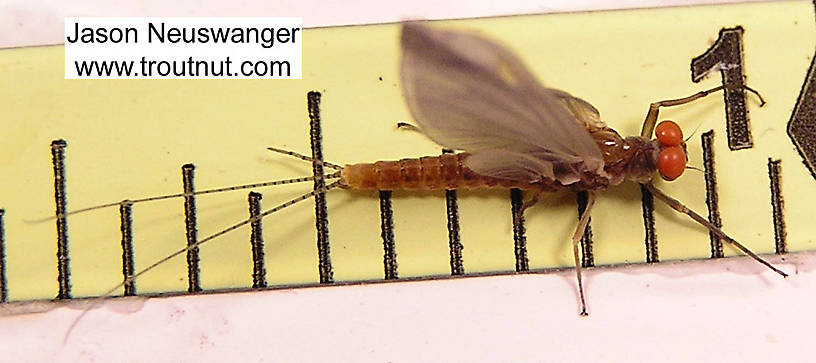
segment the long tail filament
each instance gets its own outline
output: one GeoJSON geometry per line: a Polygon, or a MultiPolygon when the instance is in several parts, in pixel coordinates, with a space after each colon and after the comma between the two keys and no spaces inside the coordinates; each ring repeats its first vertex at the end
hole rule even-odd
{"type": "MultiPolygon", "coordinates": [[[[156,261],[138,272],[126,278],[121,282],[101,295],[92,300],[89,306],[72,322],[67,331],[63,340],[63,344],[66,343],[70,334],[84,316],[104,299],[111,296],[115,292],[127,284],[132,282],[144,274],[172,259],[204,244],[239,228],[257,221],[267,216],[314,196],[319,193],[323,193],[340,186],[340,181],[336,180],[322,188],[316,189],[269,209],[254,217],[246,219],[230,226],[220,231],[208,236],[165,257],[156,261]]],[[[332,174],[325,177],[330,179],[332,174]]]]}

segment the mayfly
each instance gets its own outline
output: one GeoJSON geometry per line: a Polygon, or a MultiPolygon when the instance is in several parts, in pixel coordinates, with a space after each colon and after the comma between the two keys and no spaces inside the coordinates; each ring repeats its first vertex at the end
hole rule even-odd
{"type": "MultiPolygon", "coordinates": [[[[393,190],[402,189],[444,190],[462,188],[519,188],[533,195],[521,208],[522,212],[536,203],[543,192],[588,191],[588,204],[571,238],[582,314],[587,314],[578,244],[584,234],[597,193],[628,180],[643,184],[651,193],[677,211],[687,215],[730,244],[782,276],[787,275],[727,235],[719,228],[654,186],[651,181],[657,173],[665,180],[675,180],[685,171],[687,159],[686,146],[680,127],[670,120],[657,124],[659,108],[685,104],[722,90],[723,85],[688,97],[651,103],[640,136],[623,137],[602,122],[598,111],[587,102],[560,90],[544,87],[513,53],[493,41],[474,33],[435,29],[421,23],[406,23],[401,30],[401,80],[403,93],[417,126],[413,126],[439,145],[460,153],[393,161],[383,161],[342,166],[326,162],[318,162],[335,171],[322,176],[325,185],[267,211],[257,217],[240,222],[154,263],[107,292],[107,296],[151,269],[195,247],[319,193],[338,188],[393,190]]],[[[295,179],[195,192],[199,194],[315,180],[308,177],[295,179]]],[[[184,196],[176,194],[108,204],[85,209],[96,209],[108,206],[184,196]]],[[[313,158],[270,146],[270,150],[314,162],[313,158]]]]}

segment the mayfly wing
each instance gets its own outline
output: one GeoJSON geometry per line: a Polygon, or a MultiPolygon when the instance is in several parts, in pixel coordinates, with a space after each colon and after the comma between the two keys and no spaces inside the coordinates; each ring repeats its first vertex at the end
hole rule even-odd
{"type": "Polygon", "coordinates": [[[552,161],[535,155],[503,149],[486,149],[469,156],[466,160],[467,164],[479,165],[479,174],[489,175],[493,177],[512,180],[524,180],[535,181],[543,175],[554,175],[554,173],[552,161]]]}
{"type": "Polygon", "coordinates": [[[430,139],[447,148],[468,151],[474,155],[465,161],[468,167],[481,174],[496,177],[527,176],[526,181],[535,182],[545,178],[558,180],[565,184],[576,181],[583,171],[603,174],[603,162],[600,150],[583,125],[570,110],[570,104],[586,114],[589,104],[562,91],[546,88],[539,83],[518,57],[495,42],[473,33],[439,30],[417,23],[410,23],[403,26],[401,38],[402,49],[401,72],[403,92],[413,116],[420,128],[430,139]],[[558,175],[553,174],[553,163],[559,163],[558,175]],[[537,158],[537,162],[531,162],[530,157],[537,158]],[[519,167],[523,170],[507,170],[519,167]]]}
{"type": "Polygon", "coordinates": [[[606,128],[606,124],[601,120],[599,111],[587,101],[573,96],[564,91],[552,89],[567,108],[581,124],[584,127],[589,130],[594,130],[606,128]]]}

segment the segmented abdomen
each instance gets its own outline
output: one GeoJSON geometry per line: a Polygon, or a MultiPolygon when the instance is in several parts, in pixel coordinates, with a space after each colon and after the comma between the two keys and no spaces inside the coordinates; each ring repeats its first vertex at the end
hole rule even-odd
{"type": "Polygon", "coordinates": [[[359,189],[398,190],[411,190],[415,189],[434,190],[469,188],[488,188],[492,187],[530,189],[541,189],[541,186],[525,182],[494,178],[480,175],[467,168],[464,163],[467,153],[445,154],[439,156],[404,159],[397,161],[380,161],[373,163],[365,163],[346,165],[341,173],[341,183],[347,187],[359,189]]]}

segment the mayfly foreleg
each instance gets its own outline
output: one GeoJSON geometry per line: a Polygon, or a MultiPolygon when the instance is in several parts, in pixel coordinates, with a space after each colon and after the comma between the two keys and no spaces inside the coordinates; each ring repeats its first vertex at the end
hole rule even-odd
{"type": "MultiPolygon", "coordinates": [[[[642,127],[641,136],[648,139],[651,137],[657,122],[660,107],[669,107],[683,105],[707,96],[715,92],[725,89],[725,86],[721,85],[710,89],[705,90],[683,98],[659,101],[650,104],[650,107],[642,127]]],[[[742,89],[750,91],[758,97],[760,101],[760,107],[764,106],[766,102],[759,92],[747,86],[741,86],[742,89]]]]}
{"type": "Polygon", "coordinates": [[[726,234],[719,228],[677,200],[669,196],[655,187],[652,183],[646,183],[645,186],[652,194],[675,210],[688,216],[708,229],[719,237],[755,260],[769,268],[784,277],[788,277],[788,274],[780,270],[759,256],[737,241],[726,234]]]}
{"type": "Polygon", "coordinates": [[[595,200],[595,192],[589,192],[588,195],[586,208],[579,221],[575,232],[572,238],[572,243],[578,288],[581,305],[581,310],[580,315],[584,316],[588,315],[586,307],[582,279],[582,264],[579,246],[587,227],[595,200]]]}

